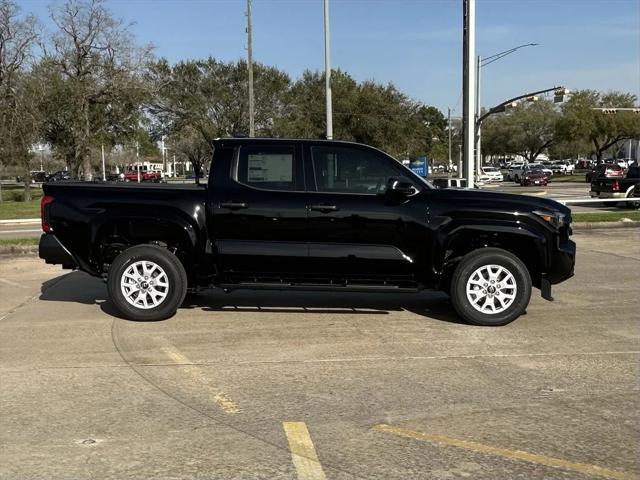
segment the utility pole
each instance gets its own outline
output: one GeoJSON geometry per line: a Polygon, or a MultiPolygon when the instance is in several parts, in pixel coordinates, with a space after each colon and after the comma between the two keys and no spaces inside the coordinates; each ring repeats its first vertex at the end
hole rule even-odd
{"type": "Polygon", "coordinates": [[[475,80],[476,75],[475,62],[475,0],[463,0],[463,17],[464,21],[463,28],[463,140],[463,157],[468,188],[473,188],[475,171],[474,166],[474,148],[476,140],[475,131],[476,116],[475,115],[475,80]]]}
{"type": "Polygon", "coordinates": [[[329,0],[324,0],[324,49],[325,71],[326,108],[326,138],[329,140],[333,139],[332,108],[331,81],[330,50],[330,40],[329,17],[329,0]]]}
{"type": "Polygon", "coordinates": [[[249,101],[249,136],[254,138],[255,134],[254,91],[253,78],[252,36],[252,0],[247,0],[247,35],[248,77],[249,91],[248,89],[249,101]]]}

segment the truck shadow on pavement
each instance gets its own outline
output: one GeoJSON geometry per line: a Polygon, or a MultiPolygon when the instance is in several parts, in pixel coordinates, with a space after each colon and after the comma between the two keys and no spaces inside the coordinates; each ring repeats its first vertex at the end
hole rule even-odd
{"type": "MultiPolygon", "coordinates": [[[[195,294],[189,294],[178,312],[198,309],[207,312],[243,312],[256,314],[265,313],[277,313],[298,315],[305,314],[387,315],[393,312],[407,311],[431,319],[453,323],[463,323],[453,309],[446,294],[438,292],[423,292],[411,294],[380,294],[345,292],[307,292],[285,291],[241,290],[225,293],[220,290],[211,290],[195,294]]],[[[69,302],[90,305],[99,305],[104,314],[127,320],[115,308],[107,296],[106,286],[102,280],[77,271],[59,276],[43,282],[39,299],[43,301],[69,302]]]]}

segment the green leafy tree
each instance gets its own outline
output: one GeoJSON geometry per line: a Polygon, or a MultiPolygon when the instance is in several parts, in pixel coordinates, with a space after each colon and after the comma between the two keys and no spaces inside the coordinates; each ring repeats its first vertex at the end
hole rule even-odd
{"type": "Polygon", "coordinates": [[[520,155],[530,162],[535,161],[539,155],[548,150],[556,140],[555,132],[559,115],[551,101],[543,100],[537,102],[521,104],[506,113],[486,121],[483,126],[483,151],[487,154],[509,154],[520,155]]]}
{"type": "Polygon", "coordinates": [[[600,164],[603,159],[603,154],[610,148],[627,139],[640,138],[640,116],[629,111],[624,111],[613,114],[606,114],[593,108],[634,107],[637,97],[631,93],[613,92],[603,93],[592,90],[582,90],[572,94],[570,98],[562,107],[563,115],[557,125],[557,137],[565,141],[588,141],[591,145],[591,149],[600,164]]]}
{"type": "MultiPolygon", "coordinates": [[[[173,66],[163,59],[151,65],[147,78],[154,88],[154,95],[148,106],[149,113],[154,117],[155,129],[168,134],[188,127],[200,133],[204,141],[209,141],[216,137],[248,132],[249,125],[247,64],[243,61],[224,63],[208,57],[208,59],[180,62],[173,66]]],[[[254,69],[255,113],[256,132],[260,136],[272,135],[274,119],[280,116],[280,112],[283,108],[283,98],[290,82],[289,77],[275,68],[255,63],[254,69]]]]}

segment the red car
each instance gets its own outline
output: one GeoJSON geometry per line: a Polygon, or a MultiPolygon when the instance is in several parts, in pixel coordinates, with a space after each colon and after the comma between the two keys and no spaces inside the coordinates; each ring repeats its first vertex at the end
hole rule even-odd
{"type": "MultiPolygon", "coordinates": [[[[140,181],[149,182],[160,182],[162,178],[161,172],[155,171],[144,171],[140,170],[140,181]]],[[[138,170],[128,170],[124,175],[124,182],[138,182],[138,170]]]]}
{"type": "Polygon", "coordinates": [[[586,182],[590,183],[598,178],[620,178],[624,177],[625,169],[619,165],[614,163],[606,164],[608,163],[603,163],[598,165],[585,175],[586,182]]]}
{"type": "Polygon", "coordinates": [[[550,179],[548,175],[544,171],[537,169],[525,171],[525,172],[521,178],[520,183],[521,186],[525,186],[536,185],[545,186],[549,183],[550,179]]]}

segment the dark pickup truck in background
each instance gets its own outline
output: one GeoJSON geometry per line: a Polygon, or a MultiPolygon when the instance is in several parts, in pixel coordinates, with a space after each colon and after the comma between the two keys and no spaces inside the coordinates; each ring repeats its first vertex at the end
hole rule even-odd
{"type": "Polygon", "coordinates": [[[173,315],[188,291],[215,286],[226,291],[241,288],[372,292],[417,292],[423,289],[437,289],[450,295],[454,308],[463,319],[477,325],[506,325],[524,312],[529,302],[532,286],[541,289],[543,297],[551,300],[551,286],[573,276],[576,244],[571,241],[570,209],[552,200],[467,189],[438,189],[377,149],[355,143],[315,140],[256,139],[216,139],[208,185],[184,185],[65,183],[44,185],[40,255],[47,262],[78,269],[106,280],[111,301],[126,318],[155,321],[173,315]]]}
{"type": "Polygon", "coordinates": [[[600,198],[604,199],[619,198],[621,199],[638,197],[638,202],[625,202],[627,206],[635,208],[640,207],[640,167],[636,163],[631,165],[623,178],[609,178],[605,176],[601,176],[594,179],[591,183],[590,196],[593,198],[600,198]]]}

